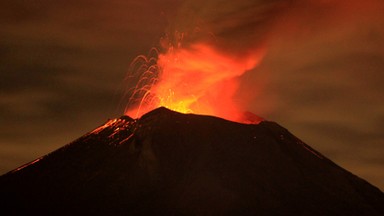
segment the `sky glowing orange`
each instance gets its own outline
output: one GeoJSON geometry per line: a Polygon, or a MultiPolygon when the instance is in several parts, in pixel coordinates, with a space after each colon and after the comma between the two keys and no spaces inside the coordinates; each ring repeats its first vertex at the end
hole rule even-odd
{"type": "MultiPolygon", "coordinates": [[[[238,106],[233,98],[238,86],[237,78],[249,70],[255,67],[260,60],[262,55],[254,53],[239,57],[220,52],[212,47],[202,43],[200,44],[194,44],[187,48],[170,48],[166,53],[158,55],[157,64],[159,72],[155,81],[147,76],[143,76],[140,80],[145,80],[151,85],[144,85],[146,93],[142,97],[139,104],[133,108],[129,107],[125,114],[134,117],[139,117],[143,114],[155,108],[162,106],[183,113],[193,113],[218,116],[230,120],[242,122],[243,112],[238,106]]],[[[154,73],[146,73],[151,77],[154,73]]]]}

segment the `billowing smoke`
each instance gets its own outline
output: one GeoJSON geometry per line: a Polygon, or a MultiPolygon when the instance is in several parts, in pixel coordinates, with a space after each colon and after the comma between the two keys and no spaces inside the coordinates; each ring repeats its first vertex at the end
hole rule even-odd
{"type": "MultiPolygon", "coordinates": [[[[132,91],[136,93],[132,98],[126,113],[135,117],[139,116],[150,110],[159,106],[164,106],[182,112],[189,112],[219,116],[230,120],[241,121],[242,112],[249,110],[261,115],[268,115],[280,106],[279,97],[285,93],[279,91],[283,88],[276,88],[263,89],[265,82],[274,82],[278,83],[289,79],[290,74],[279,67],[279,63],[290,65],[311,60],[312,55],[289,53],[295,50],[298,40],[308,41],[309,37],[314,43],[323,39],[332,41],[334,38],[326,38],[323,33],[332,31],[351,20],[356,20],[368,15],[373,6],[373,0],[360,7],[357,1],[334,1],[330,0],[314,1],[293,0],[289,1],[277,0],[271,1],[261,0],[257,1],[243,0],[234,2],[218,0],[208,1],[185,1],[175,14],[169,17],[169,27],[165,31],[165,36],[160,40],[159,53],[149,55],[144,61],[146,66],[140,68],[140,75],[137,80],[140,84],[132,91]],[[286,51],[283,46],[290,48],[287,53],[275,53],[279,49],[286,51]],[[363,13],[357,17],[354,13],[364,7],[363,13]],[[274,76],[280,72],[280,76],[274,76]]],[[[338,34],[330,34],[333,37],[338,34]]],[[[287,85],[285,81],[282,86],[287,85]]]]}
{"type": "MultiPolygon", "coordinates": [[[[275,4],[262,5],[247,1],[237,3],[235,8],[227,2],[223,1],[199,2],[194,1],[185,3],[170,25],[165,36],[160,41],[160,54],[150,53],[148,57],[142,56],[137,58],[128,77],[139,84],[128,92],[130,96],[130,103],[126,113],[131,116],[138,117],[146,112],[159,106],[164,106],[177,111],[213,115],[236,121],[242,121],[244,110],[236,98],[239,82],[241,76],[257,67],[265,52],[263,37],[265,37],[265,32],[258,31],[257,25],[266,25],[265,16],[252,16],[256,14],[269,13],[277,8],[275,4]]],[[[258,91],[257,85],[253,87],[252,91],[258,91]]]]}

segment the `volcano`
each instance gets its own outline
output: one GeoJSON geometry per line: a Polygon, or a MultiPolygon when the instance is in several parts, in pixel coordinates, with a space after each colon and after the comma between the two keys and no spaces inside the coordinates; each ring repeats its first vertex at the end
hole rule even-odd
{"type": "Polygon", "coordinates": [[[384,215],[384,195],[380,190],[337,165],[304,143],[275,122],[263,121],[257,124],[243,124],[229,121],[215,117],[191,114],[183,114],[159,107],[136,120],[126,116],[111,120],[71,143],[45,156],[1,176],[0,181],[1,211],[13,215],[216,215],[384,215]]]}

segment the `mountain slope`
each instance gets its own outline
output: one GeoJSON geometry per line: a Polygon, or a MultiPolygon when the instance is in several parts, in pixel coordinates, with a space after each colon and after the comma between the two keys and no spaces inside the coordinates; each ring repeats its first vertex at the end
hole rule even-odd
{"type": "Polygon", "coordinates": [[[384,215],[384,195],[380,190],[338,166],[302,142],[276,123],[264,121],[256,125],[249,125],[232,122],[214,117],[189,114],[182,114],[159,107],[136,121],[126,116],[112,120],[68,145],[61,148],[33,162],[0,177],[0,192],[2,209],[15,214],[37,213],[45,215],[78,215],[82,214],[113,215],[284,215],[384,215]]]}

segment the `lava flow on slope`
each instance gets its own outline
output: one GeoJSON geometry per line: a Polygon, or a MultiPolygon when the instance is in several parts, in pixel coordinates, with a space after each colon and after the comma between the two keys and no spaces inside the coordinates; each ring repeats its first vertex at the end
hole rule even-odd
{"type": "Polygon", "coordinates": [[[133,119],[127,116],[112,120],[69,144],[53,152],[0,177],[0,203],[2,211],[7,212],[11,215],[91,215],[282,215],[384,215],[384,194],[377,188],[340,167],[301,141],[282,127],[273,122],[263,121],[258,124],[243,124],[229,121],[215,117],[191,114],[183,114],[163,108],[158,108],[144,115],[139,119],[133,119]]]}

